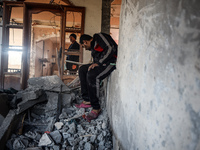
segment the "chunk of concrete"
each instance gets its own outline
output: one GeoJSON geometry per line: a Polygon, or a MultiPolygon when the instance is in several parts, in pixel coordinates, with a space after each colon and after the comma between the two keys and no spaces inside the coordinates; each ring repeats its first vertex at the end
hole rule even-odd
{"type": "Polygon", "coordinates": [[[38,146],[49,146],[54,144],[54,143],[46,133],[44,133],[41,138],[39,142],[38,146]]]}
{"type": "Polygon", "coordinates": [[[30,131],[26,133],[25,132],[25,136],[31,139],[38,141],[40,140],[41,136],[39,133],[30,131]]]}
{"type": "Polygon", "coordinates": [[[60,144],[62,140],[62,136],[58,130],[54,131],[50,133],[51,138],[55,141],[56,144],[60,144]]]}
{"type": "Polygon", "coordinates": [[[24,111],[33,106],[36,104],[47,101],[46,94],[42,94],[38,99],[31,100],[23,101],[18,104],[17,114],[19,114],[24,111]]]}
{"type": "Polygon", "coordinates": [[[74,142],[74,137],[70,137],[67,139],[70,145],[73,146],[74,142]]]}
{"type": "Polygon", "coordinates": [[[39,88],[44,90],[49,91],[59,92],[60,91],[60,87],[62,84],[62,92],[70,93],[70,89],[64,84],[58,76],[54,75],[55,76],[47,76],[43,77],[33,78],[28,79],[28,87],[30,87],[39,88]]]}
{"type": "Polygon", "coordinates": [[[22,94],[22,100],[24,101],[33,100],[39,98],[39,95],[40,97],[43,93],[43,91],[42,90],[38,88],[32,89],[33,88],[29,88],[25,90],[22,94]]]}
{"type": "Polygon", "coordinates": [[[18,138],[14,140],[13,145],[13,149],[25,149],[26,147],[26,145],[18,138]]]}
{"type": "Polygon", "coordinates": [[[67,132],[62,132],[63,138],[65,139],[69,139],[67,138],[71,137],[71,134],[67,132]]]}
{"type": "Polygon", "coordinates": [[[48,101],[45,108],[45,111],[47,114],[52,115],[52,114],[48,114],[51,113],[53,112],[51,111],[55,111],[53,113],[53,116],[55,114],[57,113],[57,109],[58,105],[57,107],[58,103],[58,93],[50,92],[45,92],[47,96],[48,101]]]}
{"type": "Polygon", "coordinates": [[[84,147],[84,150],[94,150],[94,147],[91,143],[87,142],[84,147]]]}
{"type": "Polygon", "coordinates": [[[60,130],[64,124],[61,122],[57,122],[54,124],[57,130],[60,130]]]}
{"type": "Polygon", "coordinates": [[[60,146],[56,145],[54,145],[53,148],[53,150],[60,150],[60,146]]]}
{"type": "Polygon", "coordinates": [[[96,139],[96,135],[94,135],[90,137],[90,142],[93,143],[94,143],[94,142],[96,139]]]}

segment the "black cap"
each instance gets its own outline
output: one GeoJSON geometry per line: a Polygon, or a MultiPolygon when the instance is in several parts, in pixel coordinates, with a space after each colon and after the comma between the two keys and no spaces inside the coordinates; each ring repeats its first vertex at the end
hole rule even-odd
{"type": "Polygon", "coordinates": [[[76,39],[76,35],[74,34],[69,35],[73,37],[76,39]]]}

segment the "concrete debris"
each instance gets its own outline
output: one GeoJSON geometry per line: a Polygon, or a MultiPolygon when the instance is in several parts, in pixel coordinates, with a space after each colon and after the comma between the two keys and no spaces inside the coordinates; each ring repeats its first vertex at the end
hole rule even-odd
{"type": "Polygon", "coordinates": [[[39,141],[38,147],[39,146],[50,146],[54,144],[52,140],[50,138],[46,133],[44,133],[39,141]]]}
{"type": "MultiPolygon", "coordinates": [[[[13,134],[9,140],[8,140],[6,145],[8,149],[14,149],[41,150],[41,149],[50,150],[112,150],[112,135],[109,129],[109,123],[107,114],[106,110],[102,107],[102,112],[96,120],[93,120],[89,123],[81,116],[90,112],[92,108],[83,109],[85,108],[77,109],[72,102],[81,102],[80,89],[77,89],[77,91],[73,90],[73,94],[68,87],[67,88],[64,84],[57,76],[52,76],[50,77],[32,78],[28,80],[29,87],[24,91],[20,91],[18,97],[23,99],[17,106],[18,108],[10,112],[10,120],[13,120],[15,115],[24,112],[26,109],[28,112],[24,121],[23,135],[17,135],[13,134]],[[58,101],[58,97],[60,89],[60,85],[62,85],[62,103],[62,111],[57,122],[57,115],[58,101]]],[[[2,126],[3,127],[7,126],[10,122],[7,121],[7,123],[3,123],[2,126]]],[[[5,120],[9,119],[6,116],[5,120]]]]}
{"type": "Polygon", "coordinates": [[[60,144],[62,139],[62,136],[58,130],[54,131],[49,134],[56,144],[60,144]]]}
{"type": "Polygon", "coordinates": [[[91,143],[87,142],[84,147],[84,150],[94,150],[94,147],[91,143]]]}
{"type": "Polygon", "coordinates": [[[56,129],[59,130],[61,129],[64,124],[62,123],[64,122],[56,122],[55,125],[56,129]]]}
{"type": "Polygon", "coordinates": [[[54,145],[53,148],[53,150],[60,150],[60,146],[56,145],[54,145]]]}
{"type": "Polygon", "coordinates": [[[48,91],[59,92],[60,90],[60,86],[63,85],[62,87],[62,91],[68,93],[70,93],[70,89],[64,84],[58,76],[54,75],[55,76],[47,76],[35,78],[32,78],[28,79],[28,87],[30,87],[42,89],[46,91],[48,91]]]}
{"type": "Polygon", "coordinates": [[[36,88],[31,89],[33,88],[27,88],[24,92],[23,90],[22,97],[23,102],[24,101],[33,100],[39,98],[39,95],[40,97],[43,93],[42,89],[36,88]]]}
{"type": "Polygon", "coordinates": [[[33,106],[36,104],[47,101],[46,96],[44,93],[43,95],[38,98],[39,99],[31,100],[23,101],[18,104],[17,114],[19,114],[24,111],[33,106]]]}
{"type": "Polygon", "coordinates": [[[31,148],[26,148],[26,150],[44,150],[40,147],[29,147],[31,148]]]}
{"type": "Polygon", "coordinates": [[[26,134],[25,132],[25,136],[31,139],[38,141],[40,140],[41,136],[38,132],[34,131],[36,132],[28,131],[26,134]]]}

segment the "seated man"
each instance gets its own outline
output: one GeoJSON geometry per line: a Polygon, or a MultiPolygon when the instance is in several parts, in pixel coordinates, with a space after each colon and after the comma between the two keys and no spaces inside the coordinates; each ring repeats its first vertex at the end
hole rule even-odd
{"type": "Polygon", "coordinates": [[[90,50],[93,58],[93,62],[92,64],[82,65],[79,69],[79,76],[81,84],[81,91],[82,97],[84,100],[81,104],[77,105],[76,106],[76,107],[81,108],[87,108],[92,106],[93,110],[86,116],[86,118],[89,122],[93,119],[97,118],[100,112],[99,95],[99,91],[100,81],[107,77],[116,67],[113,63],[116,63],[117,53],[117,45],[110,35],[103,33],[98,33],[91,37],[90,35],[86,35],[86,34],[82,35],[80,39],[80,43],[88,50],[90,50]]]}
{"type": "MultiPolygon", "coordinates": [[[[75,34],[71,34],[69,37],[72,44],[69,46],[68,51],[73,50],[71,51],[75,50],[79,50],[80,45],[76,42],[76,35],[75,34]]],[[[78,65],[77,65],[70,63],[66,62],[66,66],[67,70],[72,71],[77,71],[78,69],[78,65]]],[[[79,61],[79,56],[69,55],[68,55],[66,59],[72,61],[80,62],[79,61]]]]}

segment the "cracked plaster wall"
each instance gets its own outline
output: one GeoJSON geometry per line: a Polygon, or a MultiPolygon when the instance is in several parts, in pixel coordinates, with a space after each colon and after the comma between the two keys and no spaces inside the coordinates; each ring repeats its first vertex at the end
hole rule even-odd
{"type": "Polygon", "coordinates": [[[197,150],[200,150],[200,39],[200,13],[199,8],[200,4],[200,0],[122,0],[121,12],[117,70],[114,71],[108,81],[107,100],[107,107],[113,132],[123,149],[128,150],[197,150]]]}

